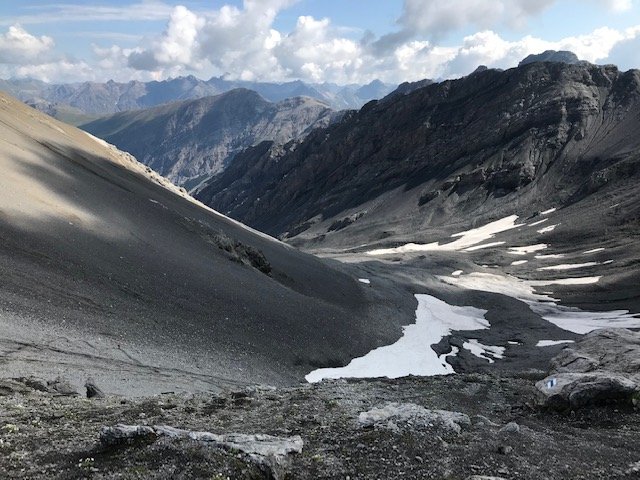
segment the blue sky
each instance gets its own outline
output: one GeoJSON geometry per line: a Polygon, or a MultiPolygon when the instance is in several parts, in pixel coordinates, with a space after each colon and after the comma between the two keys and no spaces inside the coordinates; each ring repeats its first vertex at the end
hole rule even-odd
{"type": "Polygon", "coordinates": [[[503,68],[514,67],[523,56],[550,48],[574,50],[582,59],[599,63],[616,63],[625,69],[640,66],[640,0],[250,0],[117,0],[113,1],[41,0],[22,1],[4,0],[0,4],[0,77],[32,77],[55,82],[116,79],[120,81],[158,79],[190,74],[205,78],[216,75],[253,80],[281,81],[299,78],[310,82],[364,83],[377,78],[390,82],[431,78],[447,78],[467,74],[481,64],[503,68]]]}

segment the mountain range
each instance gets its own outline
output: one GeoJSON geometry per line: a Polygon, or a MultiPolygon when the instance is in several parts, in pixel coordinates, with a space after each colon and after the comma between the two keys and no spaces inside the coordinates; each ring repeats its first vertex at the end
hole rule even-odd
{"type": "Polygon", "coordinates": [[[132,154],[140,161],[177,184],[192,188],[202,180],[222,171],[233,159],[237,153],[264,140],[269,140],[281,144],[302,138],[314,128],[327,126],[341,116],[323,103],[309,97],[293,97],[274,103],[268,101],[254,91],[243,89],[235,89],[220,95],[187,101],[174,102],[154,108],[124,112],[100,118],[80,127],[132,154]]]}
{"type": "Polygon", "coordinates": [[[93,117],[125,111],[148,108],[179,100],[186,100],[218,95],[237,88],[249,89],[257,92],[268,101],[277,102],[293,97],[307,96],[325,103],[335,110],[356,109],[371,100],[381,98],[396,87],[376,80],[366,85],[309,84],[299,81],[279,83],[235,81],[214,77],[206,81],[192,76],[186,76],[167,80],[146,82],[132,81],[125,83],[110,81],[105,83],[89,82],[66,84],[49,84],[38,80],[24,79],[0,80],[0,89],[37,108],[43,107],[45,113],[63,112],[59,119],[83,124],[93,117]],[[85,116],[79,118],[63,114],[68,110],[85,116]]]}

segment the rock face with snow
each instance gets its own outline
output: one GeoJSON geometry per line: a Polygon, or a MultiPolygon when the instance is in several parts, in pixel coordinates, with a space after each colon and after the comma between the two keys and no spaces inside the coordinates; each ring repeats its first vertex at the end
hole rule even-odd
{"type": "Polygon", "coordinates": [[[597,330],[587,335],[575,344],[565,348],[561,353],[552,360],[552,368],[549,376],[536,384],[540,397],[540,402],[545,406],[555,408],[580,407],[610,401],[630,401],[640,390],[640,333],[625,329],[612,329],[608,330],[597,330]]]}
{"type": "Polygon", "coordinates": [[[325,104],[309,97],[298,97],[271,103],[255,92],[244,89],[237,89],[218,96],[180,102],[145,110],[125,112],[98,119],[82,126],[83,129],[133,154],[136,158],[176,183],[192,186],[202,179],[222,171],[233,159],[237,153],[255,144],[268,140],[281,144],[303,137],[316,127],[325,127],[338,116],[325,104]]]}
{"type": "MultiPolygon", "coordinates": [[[[516,214],[522,220],[540,224],[521,245],[551,244],[555,250],[564,251],[581,248],[584,252],[605,246],[616,255],[595,261],[593,257],[576,261],[574,265],[554,265],[549,259],[533,262],[533,256],[510,261],[529,260],[513,266],[535,278],[563,275],[564,268],[582,268],[586,276],[602,276],[603,269],[613,284],[607,291],[593,289],[588,297],[574,298],[581,302],[619,301],[624,308],[640,308],[640,271],[632,266],[640,256],[640,242],[635,238],[640,210],[640,71],[621,72],[614,66],[599,66],[583,63],[535,62],[505,71],[483,70],[461,79],[432,84],[379,102],[372,102],[327,128],[315,131],[299,144],[284,148],[262,144],[239,155],[231,168],[213,178],[198,192],[198,199],[246,223],[311,251],[377,250],[412,243],[428,243],[516,214]],[[540,213],[555,207],[553,221],[540,213]]],[[[502,262],[500,254],[481,262],[488,265],[502,262]]]]}

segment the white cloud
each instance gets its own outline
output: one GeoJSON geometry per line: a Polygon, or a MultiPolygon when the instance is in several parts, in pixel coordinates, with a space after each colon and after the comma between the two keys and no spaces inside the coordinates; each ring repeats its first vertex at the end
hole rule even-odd
{"type": "Polygon", "coordinates": [[[54,42],[52,38],[45,36],[37,37],[30,34],[19,25],[12,25],[6,33],[0,35],[0,63],[11,64],[28,64],[32,63],[50,52],[54,46],[54,42]]]}
{"type": "MultiPolygon", "coordinates": [[[[468,74],[481,64],[491,67],[506,68],[514,66],[527,55],[550,49],[574,51],[581,59],[602,63],[620,63],[625,67],[640,66],[640,26],[623,30],[604,27],[585,34],[552,41],[527,35],[515,40],[496,33],[503,25],[517,26],[546,9],[555,0],[461,0],[446,3],[434,0],[405,0],[398,31],[378,39],[368,32],[358,42],[351,31],[333,25],[330,19],[301,15],[290,33],[274,29],[274,22],[279,13],[297,0],[244,0],[242,6],[225,5],[215,10],[203,13],[180,6],[168,10],[163,2],[141,2],[125,7],[103,7],[93,15],[102,18],[118,18],[127,13],[147,18],[164,15],[168,19],[165,31],[154,37],[142,38],[135,48],[93,46],[94,58],[90,68],[86,61],[75,61],[64,56],[55,57],[53,40],[48,37],[36,37],[16,25],[0,36],[0,75],[25,75],[60,81],[69,78],[76,81],[89,79],[104,80],[111,78],[121,81],[159,79],[193,73],[201,77],[220,75],[233,79],[272,81],[300,79],[311,82],[366,83],[376,78],[392,83],[430,78],[451,78],[468,74]],[[479,31],[462,39],[459,44],[439,45],[439,35],[476,25],[479,31]],[[56,73],[54,58],[62,63],[60,70],[56,73]]],[[[626,9],[633,0],[590,0],[602,7],[617,11],[626,9]]],[[[91,15],[83,10],[80,15],[91,15]]]]}
{"type": "Polygon", "coordinates": [[[161,37],[153,43],[149,50],[133,51],[129,54],[128,63],[130,67],[140,70],[157,70],[161,67],[174,67],[179,66],[191,69],[198,69],[198,64],[196,57],[199,46],[198,39],[199,33],[206,21],[183,6],[177,6],[172,13],[167,28],[161,37]]]}
{"type": "Polygon", "coordinates": [[[604,2],[609,8],[615,12],[622,13],[631,10],[633,7],[633,0],[604,0],[604,2]]]}
{"type": "Polygon", "coordinates": [[[460,0],[452,1],[430,0],[404,0],[403,13],[399,20],[400,25],[411,34],[422,34],[435,37],[469,26],[469,25],[482,28],[490,28],[502,25],[515,26],[522,26],[528,18],[538,14],[555,2],[555,0],[460,0]]]}
{"type": "Polygon", "coordinates": [[[55,3],[50,5],[41,5],[25,8],[39,11],[38,13],[0,19],[0,25],[10,25],[14,23],[19,23],[23,25],[53,23],[62,21],[67,22],[123,21],[154,21],[168,19],[174,7],[162,1],[152,0],[145,0],[127,5],[111,6],[100,4],[55,3]]]}

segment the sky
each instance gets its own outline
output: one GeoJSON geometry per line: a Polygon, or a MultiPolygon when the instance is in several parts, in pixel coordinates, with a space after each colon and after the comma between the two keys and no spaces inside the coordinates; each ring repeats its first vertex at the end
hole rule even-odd
{"type": "Polygon", "coordinates": [[[1,0],[0,5],[0,78],[33,78],[50,82],[158,80],[191,74],[204,79],[217,76],[233,79],[280,82],[298,79],[313,83],[364,84],[376,79],[389,83],[430,79],[455,78],[470,73],[480,65],[509,69],[529,54],[551,49],[573,51],[581,59],[600,64],[614,63],[624,70],[640,67],[640,0],[185,0],[181,2],[166,0],[1,0]]]}

